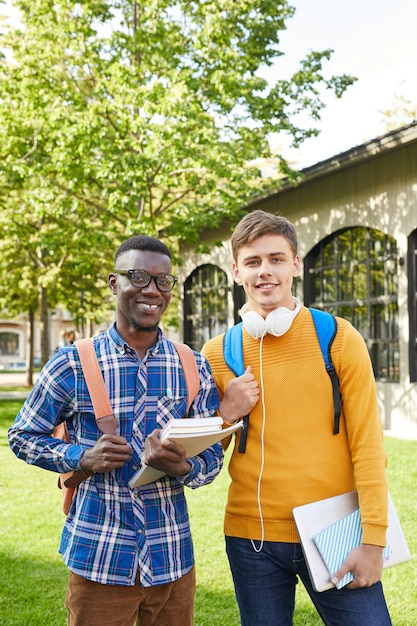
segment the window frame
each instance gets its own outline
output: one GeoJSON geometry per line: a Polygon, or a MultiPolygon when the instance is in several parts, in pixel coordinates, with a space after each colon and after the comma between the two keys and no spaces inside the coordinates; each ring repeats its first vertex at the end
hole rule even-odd
{"type": "Polygon", "coordinates": [[[399,382],[400,375],[399,368],[398,273],[397,247],[395,239],[379,230],[368,227],[358,226],[338,230],[322,240],[309,252],[304,261],[304,301],[306,305],[326,310],[333,314],[349,320],[361,333],[367,345],[373,366],[376,379],[391,382],[399,382]]]}
{"type": "Polygon", "coordinates": [[[184,340],[191,348],[199,351],[207,340],[226,331],[228,327],[228,296],[230,289],[226,272],[216,265],[208,263],[198,266],[185,280],[183,288],[184,306],[183,334],[184,340]]]}
{"type": "Polygon", "coordinates": [[[417,382],[417,228],[409,235],[408,240],[407,265],[408,283],[408,305],[409,327],[409,368],[410,382],[417,382]]]}

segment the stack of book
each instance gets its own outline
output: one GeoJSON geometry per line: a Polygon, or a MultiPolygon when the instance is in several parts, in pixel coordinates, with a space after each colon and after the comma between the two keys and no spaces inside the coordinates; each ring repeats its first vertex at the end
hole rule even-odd
{"type": "MultiPolygon", "coordinates": [[[[161,431],[160,436],[161,441],[167,439],[181,445],[185,448],[187,458],[191,458],[199,454],[209,447],[229,436],[242,427],[243,423],[238,422],[226,428],[222,428],[223,422],[222,417],[214,417],[210,418],[193,418],[171,419],[161,431]]],[[[138,487],[152,482],[164,476],[165,472],[158,470],[147,465],[143,465],[132,477],[129,482],[130,487],[138,487]]]]}

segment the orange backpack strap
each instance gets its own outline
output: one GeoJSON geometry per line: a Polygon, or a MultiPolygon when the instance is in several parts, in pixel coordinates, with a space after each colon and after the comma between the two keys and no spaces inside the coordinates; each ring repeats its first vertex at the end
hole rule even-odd
{"type": "Polygon", "coordinates": [[[172,342],[178,353],[184,373],[187,390],[187,414],[192,403],[196,397],[200,386],[200,379],[195,356],[192,350],[188,345],[174,341],[172,342]]]}
{"type": "MultiPolygon", "coordinates": [[[[97,359],[93,343],[90,338],[85,338],[74,343],[78,351],[86,383],[93,405],[96,420],[99,430],[105,434],[115,434],[116,430],[116,420],[114,416],[108,395],[97,359]]],[[[74,488],[84,480],[88,478],[90,474],[84,470],[79,470],[72,473],[70,477],[63,481],[66,488],[74,488]]]]}
{"type": "Polygon", "coordinates": [[[96,421],[100,431],[106,434],[115,434],[116,430],[116,422],[100,368],[97,359],[93,343],[90,338],[83,338],[75,343],[79,356],[88,390],[93,404],[96,421]]]}

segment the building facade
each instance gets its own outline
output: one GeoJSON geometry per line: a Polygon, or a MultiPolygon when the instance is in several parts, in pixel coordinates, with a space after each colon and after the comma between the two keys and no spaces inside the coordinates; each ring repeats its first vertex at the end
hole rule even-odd
{"type": "MultiPolygon", "coordinates": [[[[381,418],[385,429],[396,436],[417,439],[417,121],[304,170],[298,186],[284,183],[277,192],[253,202],[246,210],[260,209],[284,216],[295,225],[299,238],[299,254],[303,263],[303,274],[294,287],[294,293],[306,305],[324,309],[350,320],[365,339],[372,361],[376,380],[381,418]]],[[[244,301],[243,291],[234,284],[231,269],[230,237],[233,225],[224,224],[219,230],[204,234],[204,240],[213,243],[210,254],[198,255],[184,247],[182,251],[183,264],[180,273],[181,303],[184,322],[182,339],[198,350],[207,339],[224,331],[239,320],[238,312],[244,301]]]]}
{"type": "MultiPolygon", "coordinates": [[[[23,372],[27,370],[28,363],[30,327],[27,313],[13,318],[0,318],[0,371],[14,371],[23,372]]],[[[49,341],[51,349],[51,354],[59,347],[81,337],[82,333],[76,326],[73,316],[63,308],[57,308],[49,311],[49,341]]],[[[34,334],[33,338],[34,354],[34,366],[38,368],[41,364],[41,324],[37,317],[34,322],[34,334]]],[[[84,334],[89,336],[101,331],[103,325],[93,325],[89,323],[84,334]]]]}

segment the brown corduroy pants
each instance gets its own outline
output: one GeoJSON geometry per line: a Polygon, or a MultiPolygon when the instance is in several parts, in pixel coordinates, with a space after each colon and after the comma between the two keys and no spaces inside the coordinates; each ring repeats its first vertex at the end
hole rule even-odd
{"type": "Polygon", "coordinates": [[[193,567],[188,573],[181,578],[173,582],[152,587],[129,586],[104,585],[91,581],[71,572],[69,575],[67,593],[65,604],[68,612],[68,626],[134,626],[194,626],[195,569],[193,567]]]}

